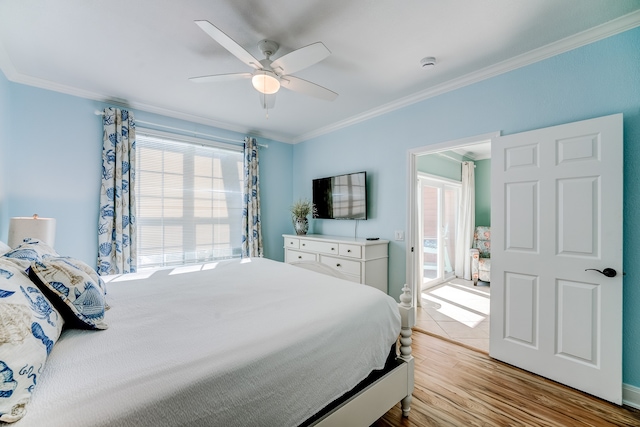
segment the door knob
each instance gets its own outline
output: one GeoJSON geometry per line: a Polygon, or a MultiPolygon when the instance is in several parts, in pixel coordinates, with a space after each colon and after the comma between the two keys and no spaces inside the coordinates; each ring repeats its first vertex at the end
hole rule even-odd
{"type": "Polygon", "coordinates": [[[585,271],[590,271],[588,270],[596,271],[606,276],[607,277],[615,277],[617,274],[616,270],[611,268],[605,268],[604,270],[590,269],[585,269],[585,271]]]}

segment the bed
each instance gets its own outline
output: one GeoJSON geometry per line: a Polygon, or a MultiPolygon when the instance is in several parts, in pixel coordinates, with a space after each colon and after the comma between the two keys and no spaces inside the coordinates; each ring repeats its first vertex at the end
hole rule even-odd
{"type": "Polygon", "coordinates": [[[413,361],[410,348],[413,319],[410,295],[406,287],[400,303],[376,289],[292,265],[260,258],[228,261],[102,278],[106,284],[106,301],[110,307],[103,316],[104,330],[65,329],[51,349],[26,408],[26,415],[10,426],[162,426],[167,425],[224,426],[369,425],[401,400],[404,416],[408,415],[413,387],[413,361]]]}

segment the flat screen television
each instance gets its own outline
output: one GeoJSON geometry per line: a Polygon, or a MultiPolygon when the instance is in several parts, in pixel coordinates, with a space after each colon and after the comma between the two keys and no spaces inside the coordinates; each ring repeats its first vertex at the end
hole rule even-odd
{"type": "Polygon", "coordinates": [[[367,197],[366,172],[353,173],[323,178],[313,179],[313,202],[317,210],[317,214],[316,218],[325,219],[346,219],[367,220],[367,197]]]}

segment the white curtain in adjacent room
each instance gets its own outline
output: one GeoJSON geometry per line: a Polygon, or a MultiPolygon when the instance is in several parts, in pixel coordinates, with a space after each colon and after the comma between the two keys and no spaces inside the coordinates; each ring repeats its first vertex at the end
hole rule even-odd
{"type": "Polygon", "coordinates": [[[473,242],[473,236],[475,224],[475,185],[474,170],[475,166],[474,162],[468,161],[462,163],[462,183],[460,207],[457,228],[455,267],[455,275],[466,280],[471,280],[471,258],[469,252],[473,242]]]}
{"type": "Polygon", "coordinates": [[[245,137],[244,164],[244,198],[243,221],[242,252],[242,257],[263,257],[263,247],[260,218],[259,168],[258,149],[258,145],[255,138],[245,137]]]}
{"type": "Polygon", "coordinates": [[[106,108],[103,113],[103,127],[102,182],[100,198],[100,212],[98,230],[98,256],[97,269],[100,275],[111,274],[118,274],[135,272],[137,267],[136,244],[136,230],[135,221],[136,217],[135,188],[135,124],[133,115],[130,111],[114,108],[106,108]]]}

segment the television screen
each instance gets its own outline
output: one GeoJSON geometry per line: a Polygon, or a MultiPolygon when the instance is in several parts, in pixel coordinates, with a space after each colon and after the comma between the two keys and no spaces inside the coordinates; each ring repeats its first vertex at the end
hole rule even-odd
{"type": "Polygon", "coordinates": [[[317,210],[317,214],[316,218],[327,219],[367,219],[366,175],[366,171],[330,177],[313,179],[313,202],[317,210]]]}

